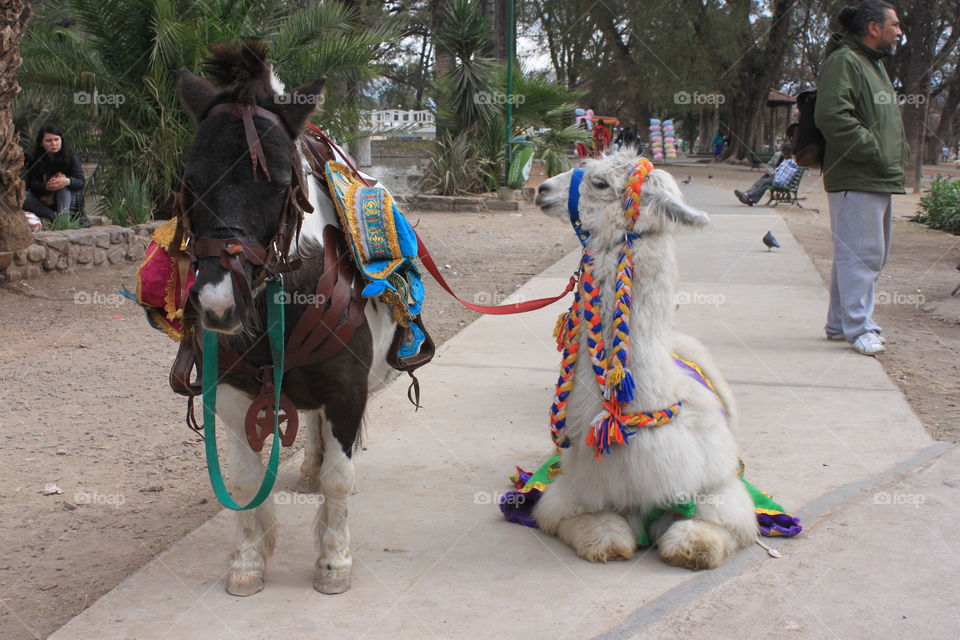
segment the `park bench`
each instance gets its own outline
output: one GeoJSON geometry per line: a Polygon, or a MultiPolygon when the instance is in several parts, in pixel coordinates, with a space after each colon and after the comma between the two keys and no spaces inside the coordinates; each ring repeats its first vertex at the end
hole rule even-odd
{"type": "Polygon", "coordinates": [[[751,169],[758,169],[763,164],[769,163],[775,154],[772,152],[759,152],[751,151],[746,153],[746,158],[751,162],[751,169]]]}
{"type": "Polygon", "coordinates": [[[802,179],[805,172],[805,168],[800,168],[789,184],[785,185],[775,183],[771,183],[769,190],[769,199],[763,206],[777,206],[777,204],[784,203],[790,205],[794,204],[802,208],[798,194],[798,190],[802,179]]]}

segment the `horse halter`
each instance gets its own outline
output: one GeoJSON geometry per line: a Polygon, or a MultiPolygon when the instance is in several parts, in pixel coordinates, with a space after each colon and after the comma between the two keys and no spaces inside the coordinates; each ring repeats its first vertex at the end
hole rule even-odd
{"type": "MultiPolygon", "coordinates": [[[[633,167],[627,183],[624,204],[625,217],[628,224],[628,231],[626,235],[628,239],[640,239],[644,234],[632,231],[639,215],[641,190],[646,177],[654,167],[651,161],[642,157],[633,167]]],[[[590,235],[588,231],[583,229],[579,211],[580,187],[585,170],[581,168],[575,168],[572,173],[568,196],[568,208],[570,222],[582,246],[586,247],[590,235]]]]}
{"type": "MultiPolygon", "coordinates": [[[[299,166],[299,156],[295,143],[290,143],[292,180],[284,195],[277,233],[265,246],[246,243],[234,238],[221,239],[204,236],[193,237],[186,250],[195,269],[200,258],[218,257],[222,267],[230,273],[237,307],[250,309],[254,292],[268,279],[273,279],[281,273],[295,270],[300,264],[300,256],[289,257],[290,243],[301,227],[304,213],[313,211],[299,166]],[[253,283],[249,282],[243,269],[243,261],[255,267],[253,283]]],[[[254,104],[240,103],[220,103],[211,108],[203,120],[219,114],[227,113],[242,119],[254,180],[258,180],[258,167],[269,182],[271,178],[259,134],[253,121],[254,115],[264,118],[286,133],[286,125],[275,113],[254,104]]],[[[179,216],[178,232],[171,246],[179,250],[182,237],[191,237],[188,221],[188,208],[185,198],[186,183],[182,179],[180,186],[174,197],[172,212],[179,216]]]]}

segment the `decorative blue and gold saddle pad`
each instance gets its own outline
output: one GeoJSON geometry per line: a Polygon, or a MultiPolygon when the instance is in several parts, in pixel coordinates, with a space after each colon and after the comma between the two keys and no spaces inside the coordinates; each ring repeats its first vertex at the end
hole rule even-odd
{"type": "Polygon", "coordinates": [[[344,164],[329,161],[325,167],[328,184],[341,224],[346,233],[358,270],[371,282],[364,288],[363,295],[368,297],[380,294],[385,289],[395,289],[387,280],[392,274],[399,272],[404,263],[417,256],[417,241],[415,233],[385,188],[377,186],[367,186],[360,182],[344,164]]]}

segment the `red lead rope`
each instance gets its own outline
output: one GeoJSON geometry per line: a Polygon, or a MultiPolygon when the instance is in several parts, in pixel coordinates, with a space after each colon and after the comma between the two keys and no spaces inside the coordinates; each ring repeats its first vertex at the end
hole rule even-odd
{"type": "Polygon", "coordinates": [[[447,283],[443,277],[419,235],[415,232],[418,242],[418,256],[430,275],[436,280],[441,287],[459,302],[466,307],[483,314],[504,315],[522,313],[542,308],[559,300],[572,291],[576,285],[576,276],[571,276],[566,287],[558,296],[496,306],[477,305],[469,303],[458,297],[447,283]]]}
{"type": "MultiPolygon", "coordinates": [[[[557,296],[497,306],[479,305],[466,302],[457,296],[442,275],[418,233],[414,230],[418,243],[418,257],[429,273],[445,291],[466,307],[483,314],[498,315],[505,315],[522,313],[539,309],[549,305],[561,299],[571,292],[576,285],[576,275],[571,276],[566,288],[557,296]]],[[[312,123],[308,123],[310,128],[344,159],[349,167],[360,181],[369,186],[368,182],[361,176],[359,171],[333,141],[321,130],[312,123]]]]}

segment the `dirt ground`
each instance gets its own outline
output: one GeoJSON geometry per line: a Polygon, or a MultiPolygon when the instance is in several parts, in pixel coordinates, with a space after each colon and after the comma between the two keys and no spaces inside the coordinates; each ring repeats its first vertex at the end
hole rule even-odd
{"type": "MultiPolygon", "coordinates": [[[[6,551],[0,563],[0,639],[43,638],[219,510],[208,484],[201,442],[183,423],[184,401],[169,390],[166,376],[176,348],[173,342],[147,325],[140,310],[116,291],[134,287],[134,265],[105,270],[83,271],[0,287],[0,410],[5,418],[0,453],[0,539],[6,551]],[[62,493],[42,495],[46,484],[55,483],[62,493]]],[[[890,341],[881,360],[935,438],[960,441],[960,324],[960,311],[949,309],[949,293],[960,281],[960,239],[904,220],[913,213],[916,196],[897,197],[893,254],[881,285],[888,302],[878,306],[878,316],[890,341]],[[936,318],[935,312],[954,320],[954,325],[936,318]]],[[[544,216],[529,204],[518,213],[414,213],[410,215],[451,285],[465,300],[487,304],[499,302],[528,279],[577,246],[565,223],[544,216]]],[[[831,254],[826,200],[816,176],[808,176],[801,190],[807,206],[820,208],[822,213],[779,207],[793,233],[824,275],[828,274],[831,254]]],[[[427,278],[426,323],[439,344],[478,316],[456,303],[427,278]]],[[[727,189],[747,186],[759,175],[739,166],[687,165],[672,168],[676,175],[727,189]]]]}
{"type": "MultiPolygon", "coordinates": [[[[171,392],[166,381],[176,345],[164,335],[149,328],[139,308],[116,291],[123,288],[135,289],[134,265],[109,269],[84,271],[0,286],[0,410],[4,425],[0,450],[0,542],[5,550],[0,565],[0,639],[13,640],[45,637],[162,551],[220,510],[209,486],[201,441],[184,424],[185,401],[171,392]],[[41,494],[46,484],[55,483],[63,493],[41,494]]],[[[566,225],[527,204],[521,212],[460,213],[426,212],[409,215],[453,289],[466,301],[494,305],[578,244],[566,225]]],[[[438,343],[448,339],[479,315],[458,304],[427,277],[426,325],[438,343]]],[[[423,388],[422,402],[430,402],[430,389],[423,388]]]]}
{"type": "MultiPolygon", "coordinates": [[[[875,316],[888,340],[886,353],[878,357],[887,372],[900,388],[932,437],[953,442],[960,441],[960,295],[951,298],[951,293],[960,283],[960,237],[931,229],[908,220],[916,213],[919,194],[894,195],[894,218],[891,254],[877,287],[875,316]]],[[[819,173],[808,171],[801,184],[800,195],[804,208],[780,206],[775,208],[785,219],[793,235],[813,261],[825,285],[829,286],[832,249],[828,204],[819,173]]],[[[744,167],[710,163],[668,167],[675,177],[682,180],[689,176],[697,183],[728,189],[733,202],[733,189],[746,190],[761,174],[744,167]]],[[[820,331],[822,327],[811,327],[811,331],[820,331]]]]}

